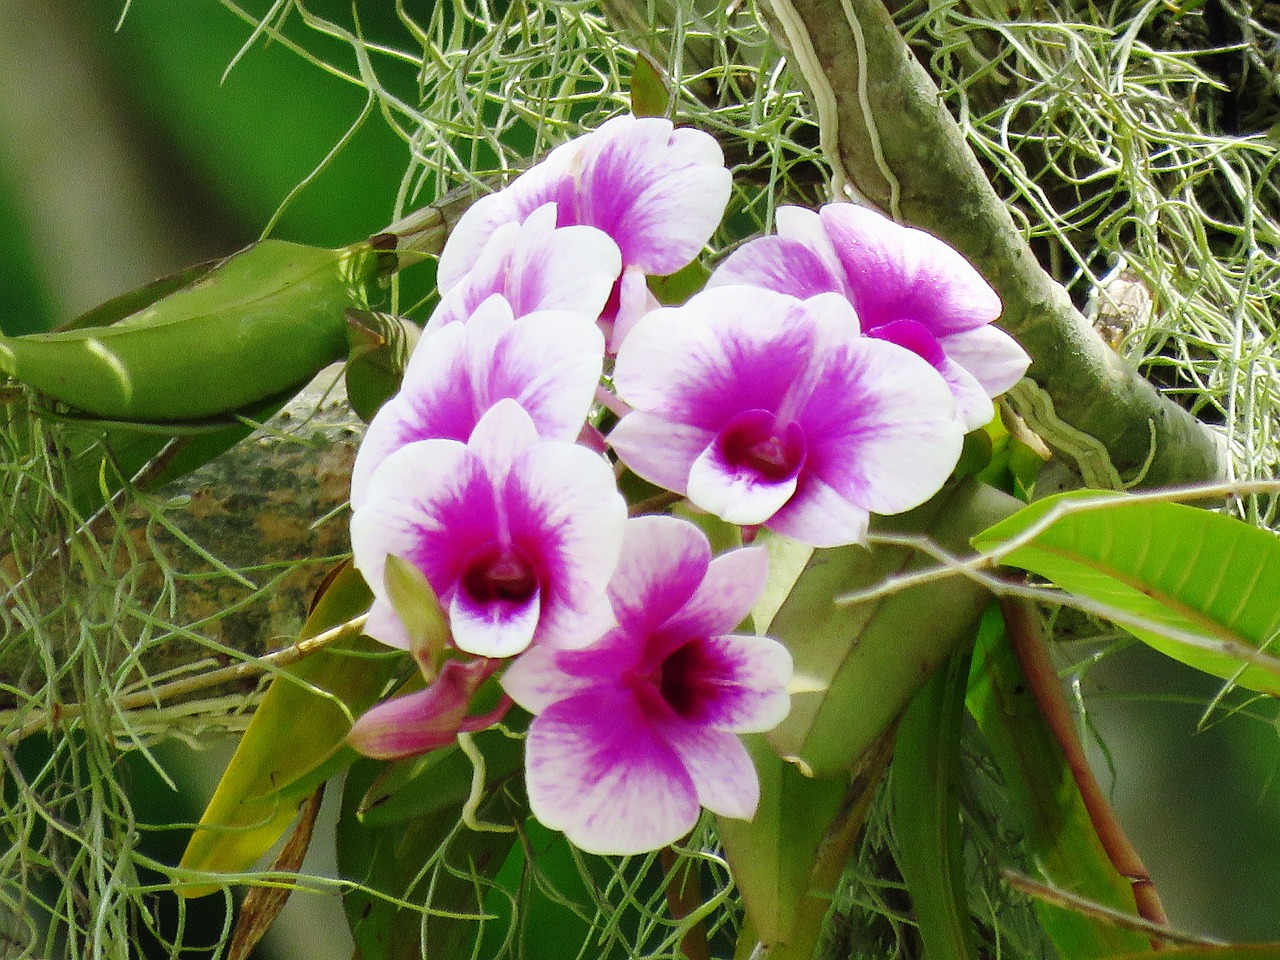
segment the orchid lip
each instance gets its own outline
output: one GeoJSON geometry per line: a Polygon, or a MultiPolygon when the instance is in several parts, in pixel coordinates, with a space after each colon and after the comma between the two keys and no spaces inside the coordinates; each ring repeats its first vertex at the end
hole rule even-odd
{"type": "Polygon", "coordinates": [[[774,415],[764,410],[747,410],[732,418],[720,432],[717,440],[723,461],[736,469],[753,472],[766,482],[779,483],[792,479],[800,472],[806,457],[805,433],[798,423],[788,422],[781,430],[776,423],[774,415]]]}

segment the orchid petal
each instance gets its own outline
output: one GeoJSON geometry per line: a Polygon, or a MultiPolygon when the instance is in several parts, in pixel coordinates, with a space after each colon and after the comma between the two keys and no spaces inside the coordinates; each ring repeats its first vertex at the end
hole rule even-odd
{"type": "Polygon", "coordinates": [[[595,677],[579,675],[563,670],[558,662],[560,652],[540,641],[516,658],[501,676],[501,685],[508,695],[525,710],[535,714],[542,713],[552,704],[594,687],[598,682],[595,677]]]}
{"type": "Polygon", "coordinates": [[[673,722],[663,727],[663,734],[677,753],[696,788],[698,802],[717,815],[741,819],[752,819],[759,801],[759,778],[751,757],[738,737],[731,733],[690,724],[673,722]]]}
{"type": "Polygon", "coordinates": [[[825,368],[800,417],[808,442],[808,470],[853,503],[877,513],[895,513],[918,505],[939,489],[958,460],[964,432],[954,415],[955,405],[945,381],[933,367],[912,352],[888,342],[862,337],[827,351],[825,368]]]}
{"type": "Polygon", "coordinates": [[[603,594],[617,562],[622,543],[627,510],[607,460],[586,449],[569,443],[543,443],[529,449],[517,460],[502,486],[501,498],[512,542],[538,561],[542,583],[551,585],[543,600],[545,610],[550,604],[564,604],[582,611],[603,594]]]}
{"type": "Polygon", "coordinates": [[[797,487],[798,473],[794,472],[778,480],[768,480],[753,470],[729,464],[722,453],[720,442],[712,442],[691,465],[687,483],[687,495],[692,504],[730,523],[748,525],[762,524],[792,497],[797,487]]]}
{"type": "Polygon", "coordinates": [[[761,547],[745,547],[726,552],[712,559],[697,589],[680,610],[663,625],[662,634],[682,637],[726,634],[737,628],[751,612],[764,589],[768,578],[769,564],[767,551],[761,547]]]}
{"type": "Polygon", "coordinates": [[[694,525],[673,517],[645,516],[628,520],[625,529],[621,556],[607,591],[618,623],[625,630],[635,633],[651,631],[677,613],[697,592],[711,561],[711,546],[705,535],[694,525]]]}
{"type": "Polygon", "coordinates": [[[390,455],[372,476],[367,501],[352,514],[351,535],[355,564],[377,598],[384,598],[383,569],[387,555],[397,555],[418,567],[443,601],[456,583],[465,560],[475,550],[495,538],[493,489],[480,461],[466,446],[451,440],[423,440],[408,445],[390,455]]]}
{"type": "Polygon", "coordinates": [[[709,636],[703,635],[674,648],[658,666],[662,673],[662,690],[674,710],[683,720],[693,724],[737,733],[766,731],[777,725],[789,713],[790,699],[786,688],[793,671],[791,654],[783,645],[768,637],[731,635],[709,636]]]}
{"type": "Polygon", "coordinates": [[[586,852],[600,854],[631,854],[655,849],[676,841],[694,826],[699,810],[697,791],[678,754],[658,734],[633,697],[615,685],[603,685],[552,704],[532,721],[526,743],[526,781],[532,812],[546,826],[563,831],[571,842],[586,852]]]}
{"type": "Polygon", "coordinates": [[[578,177],[578,221],[604,229],[620,246],[624,265],[639,265],[645,273],[663,275],[677,271],[695,258],[720,222],[731,192],[731,178],[714,137],[696,130],[674,131],[670,120],[623,116],[607,122],[592,134],[581,155],[582,165],[578,177]]]}
{"type": "Polygon", "coordinates": [[[658,486],[682,494],[686,492],[689,472],[694,462],[715,438],[715,432],[686,424],[678,423],[640,411],[635,411],[623,417],[614,427],[607,438],[610,445],[633,473],[658,486]]]}
{"type": "Polygon", "coordinates": [[[390,601],[382,598],[375,598],[362,631],[363,634],[386,645],[407,651],[413,647],[413,641],[390,601]]]}
{"type": "Polygon", "coordinates": [[[454,643],[462,651],[488,658],[505,658],[519,654],[528,648],[533,639],[539,623],[540,611],[540,589],[521,602],[493,601],[485,603],[479,602],[464,589],[458,589],[450,602],[449,613],[454,643]]]}
{"type": "Polygon", "coordinates": [[[846,271],[855,306],[865,325],[875,326],[901,319],[912,319],[925,325],[937,337],[989,323],[1002,312],[999,297],[963,256],[942,241],[921,230],[900,225],[870,209],[847,203],[835,203],[824,206],[818,215],[846,271]]]}
{"type": "Polygon", "coordinates": [[[817,476],[810,475],[804,478],[801,491],[767,521],[766,526],[777,533],[815,547],[831,547],[855,543],[865,543],[870,519],[868,510],[852,502],[817,476]]]}
{"type": "Polygon", "coordinates": [[[1008,390],[1022,378],[1030,364],[1030,357],[1012,337],[993,325],[989,324],[978,328],[948,335],[939,339],[946,353],[979,381],[989,396],[998,396],[1008,390]]]}
{"type": "Polygon", "coordinates": [[[466,709],[467,701],[445,708],[441,708],[439,695],[434,686],[423,690],[390,699],[370,709],[357,720],[347,737],[348,744],[362,754],[378,759],[396,759],[424,753],[453,743],[466,709]]]}
{"type": "Polygon", "coordinates": [[[781,236],[766,236],[748,242],[733,253],[717,267],[707,282],[707,288],[738,284],[748,284],[805,299],[826,292],[846,293],[843,271],[835,272],[818,253],[799,241],[781,236]]]}
{"type": "Polygon", "coordinates": [[[619,396],[633,407],[671,420],[718,432],[727,421],[743,409],[778,410],[812,362],[812,327],[799,300],[776,292],[741,285],[711,288],[695,295],[683,307],[657,309],[638,322],[619,351],[613,380],[619,396]]]}

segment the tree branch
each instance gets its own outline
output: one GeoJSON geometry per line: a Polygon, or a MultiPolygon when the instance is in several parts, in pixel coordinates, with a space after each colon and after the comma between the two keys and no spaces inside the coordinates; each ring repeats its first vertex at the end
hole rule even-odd
{"type": "Polygon", "coordinates": [[[1000,323],[1034,358],[1028,376],[1051,396],[1056,416],[1072,427],[1099,439],[1120,475],[1139,476],[1155,442],[1155,454],[1141,482],[1145,487],[1208,481],[1224,476],[1226,450],[1216,434],[1156,391],[1106,345],[1072,303],[1065,290],[1041,268],[1005,205],[992,187],[925,69],[916,61],[881,0],[766,0],[796,70],[808,85],[822,131],[822,147],[835,172],[834,188],[873,203],[902,221],[934,233],[968,257],[998,292],[1005,306],[1000,323]]]}

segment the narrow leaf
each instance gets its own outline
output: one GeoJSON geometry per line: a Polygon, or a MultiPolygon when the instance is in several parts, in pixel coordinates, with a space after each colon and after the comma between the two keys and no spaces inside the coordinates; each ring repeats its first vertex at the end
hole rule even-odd
{"type": "MultiPolygon", "coordinates": [[[[184,869],[229,873],[247,870],[271,847],[293,820],[301,803],[320,780],[356,759],[353,751],[341,746],[352,720],[374,702],[403,662],[398,656],[377,656],[386,648],[363,636],[335,643],[308,656],[275,679],[260,704],[184,853],[180,866],[184,869]]],[[[300,634],[310,638],[367,610],[372,597],[357,571],[345,565],[328,585],[300,634]]],[[[183,895],[196,898],[219,889],[214,885],[184,887],[183,895]]]]}
{"type": "Polygon", "coordinates": [[[1193,667],[1260,692],[1280,696],[1280,660],[1264,653],[1280,631],[1280,541],[1275,535],[1228,516],[1185,505],[1076,492],[1042,499],[973,539],[979,549],[990,550],[1034,531],[1034,535],[1001,557],[1003,563],[1034,572],[1070,592],[1115,610],[1113,619],[1154,648],[1193,667]]]}
{"type": "Polygon", "coordinates": [[[964,649],[954,652],[917,695],[899,723],[891,771],[892,798],[891,821],[899,867],[910,893],[918,928],[928,957],[974,960],[980,957],[969,912],[959,811],[960,744],[971,651],[964,649]]]}

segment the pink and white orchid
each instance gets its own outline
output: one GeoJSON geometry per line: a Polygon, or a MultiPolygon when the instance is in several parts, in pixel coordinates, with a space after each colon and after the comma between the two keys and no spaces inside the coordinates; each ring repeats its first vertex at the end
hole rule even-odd
{"type": "Polygon", "coordinates": [[[459,219],[441,256],[437,273],[442,290],[459,284],[491,237],[508,224],[525,222],[546,203],[556,203],[557,226],[586,225],[600,229],[616,243],[622,254],[615,303],[607,307],[604,322],[613,326],[609,349],[615,351],[629,328],[651,305],[644,277],[674,273],[695,259],[722,219],[730,194],[731,179],[717,141],[704,131],[675,127],[663,118],[637,118],[629,115],[612,118],[594,131],[558,147],[504,189],[479,200],[459,219]]]}
{"type": "MultiPolygon", "coordinates": [[[[423,331],[429,334],[448,324],[467,320],[486,299],[500,293],[510,305],[515,317],[550,309],[573,312],[593,323],[600,317],[622,267],[618,247],[606,233],[591,226],[579,225],[557,227],[557,205],[550,202],[532,211],[524,221],[503,223],[472,250],[466,271],[448,281],[439,280],[442,298],[423,331]]],[[[454,233],[446,246],[446,255],[453,259],[461,242],[454,233]]]]}
{"type": "Polygon", "coordinates": [[[500,400],[482,416],[466,444],[447,438],[414,441],[390,454],[372,474],[363,503],[353,513],[351,532],[355,563],[376,597],[364,632],[380,641],[408,650],[409,639],[388,598],[383,580],[386,557],[396,555],[422,571],[449,616],[454,643],[462,651],[489,658],[511,657],[576,617],[589,616],[602,599],[621,546],[626,507],[608,463],[596,453],[568,441],[540,441],[533,419],[513,398],[500,400]]]}
{"type": "Polygon", "coordinates": [[[605,341],[595,324],[578,314],[562,310],[543,310],[515,319],[511,305],[501,294],[494,294],[478,306],[465,323],[453,323],[423,336],[409,361],[400,392],[385,403],[371,422],[357,454],[352,476],[351,504],[357,509],[365,502],[370,481],[377,467],[394,451],[411,442],[427,439],[450,439],[465,443],[482,416],[499,400],[512,397],[529,414],[542,440],[574,440],[584,426],[601,374],[605,341]]]}
{"type": "Polygon", "coordinates": [[[708,287],[747,283],[806,299],[827,292],[837,292],[855,306],[865,335],[898,343],[929,361],[946,380],[956,400],[958,417],[968,430],[985,425],[993,415],[991,400],[1019,381],[1031,360],[1014,340],[991,323],[1002,312],[999,297],[973,267],[955,250],[926,232],[900,225],[869,209],[851,203],[831,203],[816,212],[788,205],[777,210],[777,234],[750,241],[725,260],[708,281],[708,287]]]}
{"type": "Polygon", "coordinates": [[[858,316],[843,295],[825,293],[804,301],[769,290],[746,286],[721,286],[698,293],[682,307],[657,309],[638,322],[617,358],[613,381],[619,396],[633,408],[612,430],[608,441],[629,468],[646,480],[687,496],[694,504],[732,523],[764,526],[817,547],[864,541],[870,513],[893,514],[920,504],[940,488],[958,460],[964,436],[948,386],[929,363],[895,343],[859,336],[858,316]]]}
{"type": "Polygon", "coordinates": [[[537,645],[515,661],[502,678],[504,688],[517,703],[534,713],[526,745],[526,782],[532,811],[543,824],[562,831],[579,848],[592,853],[629,854],[652,850],[677,840],[693,827],[701,806],[723,816],[750,819],[759,800],[759,782],[752,760],[736,734],[770,730],[788,714],[791,658],[784,646],[767,637],[731,635],[759,598],[767,577],[767,556],[761,547],[739,549],[712,559],[708,540],[693,524],[672,517],[641,517],[628,521],[620,563],[608,589],[614,620],[593,642],[573,649],[537,645]]]}

